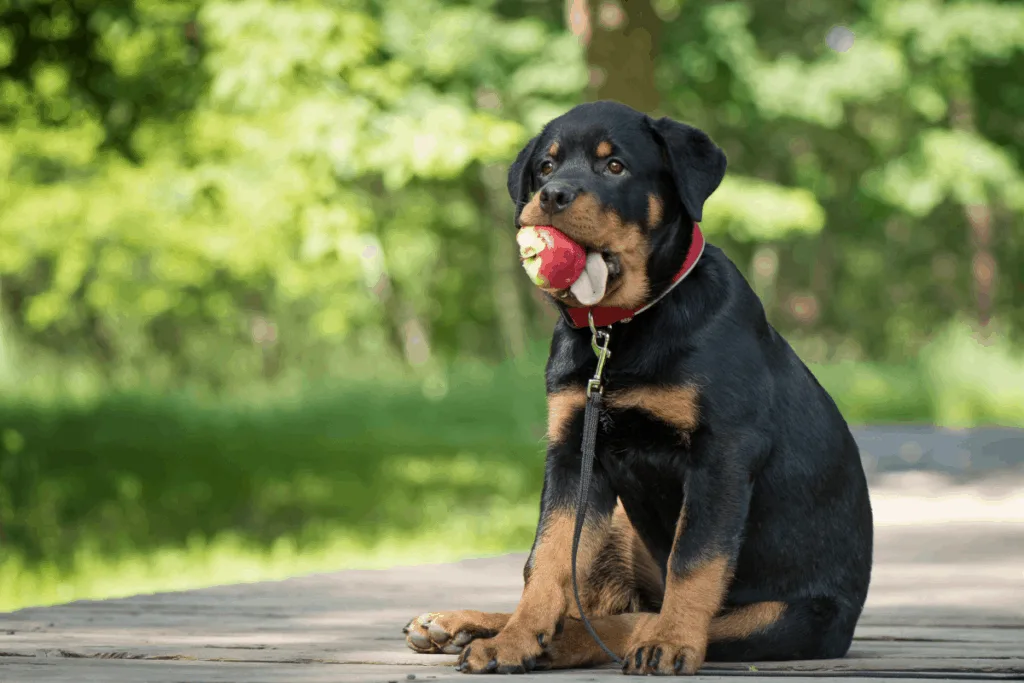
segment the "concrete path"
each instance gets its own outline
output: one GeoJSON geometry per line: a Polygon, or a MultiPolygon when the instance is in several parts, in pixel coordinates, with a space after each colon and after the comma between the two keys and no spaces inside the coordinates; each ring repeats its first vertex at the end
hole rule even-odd
{"type": "MultiPolygon", "coordinates": [[[[252,683],[466,681],[450,667],[455,657],[418,655],[406,649],[400,630],[408,619],[422,612],[456,608],[511,611],[521,590],[522,554],[442,565],[398,568],[385,571],[351,571],[272,582],[25,610],[0,616],[0,683],[53,682],[252,683]]],[[[795,680],[809,676],[861,679],[1024,679],[1024,437],[1020,432],[954,433],[931,430],[865,430],[858,433],[869,469],[876,520],[876,563],[869,600],[850,654],[843,660],[744,665],[707,664],[697,679],[726,675],[795,680]]],[[[521,679],[576,681],[622,680],[614,669],[528,674],[521,679]]]]}

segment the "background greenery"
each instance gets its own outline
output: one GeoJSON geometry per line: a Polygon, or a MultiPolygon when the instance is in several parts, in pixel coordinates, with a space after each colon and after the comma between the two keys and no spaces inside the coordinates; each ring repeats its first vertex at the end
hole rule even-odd
{"type": "Polygon", "coordinates": [[[1019,2],[903,0],[742,0],[702,3],[661,0],[0,0],[0,432],[0,608],[334,568],[453,557],[525,547],[531,539],[543,454],[542,364],[553,317],[518,270],[505,185],[506,164],[544,122],[580,100],[611,98],[699,125],[727,150],[731,172],[706,209],[704,228],[743,269],[777,324],[836,397],[850,421],[1024,424],[1024,230],[1024,82],[1024,7],[1019,2]]]}

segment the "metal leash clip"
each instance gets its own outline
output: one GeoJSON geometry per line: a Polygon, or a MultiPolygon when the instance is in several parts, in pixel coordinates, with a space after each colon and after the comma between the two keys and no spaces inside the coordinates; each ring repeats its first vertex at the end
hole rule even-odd
{"type": "Polygon", "coordinates": [[[602,376],[606,360],[610,357],[611,353],[609,349],[610,339],[610,333],[603,330],[597,330],[594,323],[592,310],[588,314],[589,325],[592,332],[592,338],[591,342],[592,348],[598,360],[596,370],[593,378],[588,381],[586,395],[589,398],[594,390],[603,395],[603,389],[602,376]]]}

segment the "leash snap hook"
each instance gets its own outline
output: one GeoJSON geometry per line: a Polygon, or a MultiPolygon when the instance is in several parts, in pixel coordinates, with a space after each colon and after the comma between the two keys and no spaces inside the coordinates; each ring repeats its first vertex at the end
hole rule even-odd
{"type": "Polygon", "coordinates": [[[609,349],[610,339],[610,333],[604,330],[597,330],[593,320],[593,314],[591,310],[588,314],[589,325],[592,332],[592,338],[591,342],[592,348],[597,358],[597,366],[593,378],[588,381],[586,393],[588,399],[594,391],[603,394],[603,385],[602,376],[607,359],[612,355],[609,349]]]}

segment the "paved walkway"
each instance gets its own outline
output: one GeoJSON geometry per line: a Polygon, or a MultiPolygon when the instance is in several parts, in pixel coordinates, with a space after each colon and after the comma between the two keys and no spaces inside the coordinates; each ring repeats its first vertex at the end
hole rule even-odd
{"type": "MultiPolygon", "coordinates": [[[[0,615],[0,683],[51,682],[253,683],[466,681],[450,667],[454,657],[416,655],[406,649],[400,630],[409,618],[426,611],[461,608],[509,611],[514,607],[521,588],[522,554],[443,565],[399,568],[385,571],[351,571],[289,580],[27,610],[0,615]]],[[[705,665],[697,679],[723,675],[793,679],[814,675],[862,679],[1024,679],[1024,449],[1006,448],[1024,445],[1019,432],[984,443],[988,458],[976,456],[974,448],[950,447],[951,434],[939,439],[951,464],[942,472],[912,470],[870,452],[896,452],[900,461],[912,464],[936,458],[936,449],[928,446],[929,433],[913,435],[917,449],[887,442],[898,437],[881,431],[858,435],[869,457],[877,458],[871,475],[876,524],[876,564],[868,603],[850,654],[842,660],[745,665],[705,665]]],[[[572,681],[622,680],[614,669],[529,674],[521,678],[572,681]]]]}

